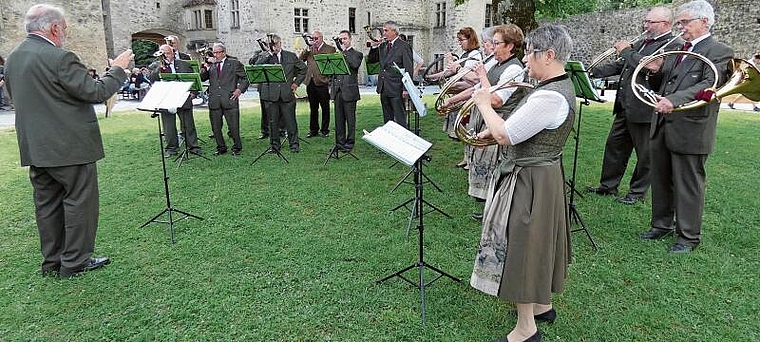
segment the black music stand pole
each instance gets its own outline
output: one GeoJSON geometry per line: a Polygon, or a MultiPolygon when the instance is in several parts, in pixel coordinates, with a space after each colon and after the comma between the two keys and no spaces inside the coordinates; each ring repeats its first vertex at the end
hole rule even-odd
{"type": "Polygon", "coordinates": [[[575,141],[573,163],[569,185],[570,197],[568,203],[568,207],[571,226],[574,223],[580,227],[575,229],[571,229],[571,233],[581,231],[583,231],[591,243],[595,251],[599,249],[575,205],[576,183],[579,145],[582,122],[582,115],[583,107],[590,105],[589,99],[603,103],[603,99],[599,98],[591,84],[586,71],[581,62],[569,61],[566,65],[566,71],[569,72],[576,91],[576,96],[582,100],[580,103],[577,118],[577,123],[573,138],[575,141]]]}
{"type": "Polygon", "coordinates": [[[168,181],[169,179],[167,172],[166,163],[163,153],[164,154],[163,134],[161,126],[161,121],[158,108],[156,109],[151,116],[153,118],[157,118],[158,126],[158,134],[160,151],[160,157],[162,164],[164,187],[166,203],[165,209],[139,227],[142,228],[153,222],[158,223],[164,223],[169,225],[172,245],[174,242],[174,224],[179,221],[190,217],[203,220],[203,218],[181,210],[174,208],[171,203],[170,193],[168,181]],[[168,213],[168,220],[166,221],[157,220],[166,213],[168,213]],[[183,216],[175,219],[173,215],[174,211],[175,212],[183,216]]]}
{"type": "MultiPolygon", "coordinates": [[[[406,231],[406,235],[408,236],[413,221],[416,216],[422,216],[423,212],[423,204],[431,208],[430,212],[436,211],[448,218],[453,218],[440,209],[423,199],[422,196],[416,196],[389,210],[393,212],[401,208],[406,208],[410,213],[406,231]],[[412,204],[411,208],[407,205],[412,204]]],[[[425,175],[422,169],[425,161],[430,161],[431,158],[427,155],[423,155],[414,165],[408,174],[393,188],[391,192],[395,191],[401,183],[405,182],[410,175],[414,175],[414,183],[415,188],[420,187],[425,182],[423,178],[433,185],[439,192],[443,191],[425,175]]],[[[411,106],[411,100],[407,98],[407,109],[409,116],[413,117],[414,127],[412,132],[417,136],[420,136],[420,124],[419,115],[415,113],[414,106],[411,106]]]]}
{"type": "MultiPolygon", "coordinates": [[[[413,168],[414,172],[415,196],[413,199],[414,203],[410,220],[417,214],[418,222],[417,228],[418,232],[418,258],[416,262],[375,282],[379,284],[394,277],[398,277],[420,290],[421,296],[421,319],[424,324],[426,320],[426,287],[444,276],[456,282],[461,282],[461,280],[425,262],[424,257],[424,211],[423,204],[428,204],[423,197],[422,164],[423,157],[416,161],[413,168]],[[419,277],[417,281],[413,281],[405,277],[404,273],[417,267],[419,277]],[[424,272],[426,268],[435,272],[439,275],[426,283],[424,272]]],[[[434,207],[432,207],[447,216],[449,216],[434,207]]],[[[407,228],[407,236],[409,229],[407,228]]]]}

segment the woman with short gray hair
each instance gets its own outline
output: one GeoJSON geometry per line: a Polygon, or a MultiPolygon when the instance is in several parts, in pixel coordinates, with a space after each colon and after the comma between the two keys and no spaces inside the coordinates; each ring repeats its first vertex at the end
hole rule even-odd
{"type": "Polygon", "coordinates": [[[572,39],[562,26],[550,25],[536,29],[527,36],[526,64],[530,77],[540,81],[535,89],[520,101],[517,107],[507,119],[503,119],[491,108],[491,96],[487,89],[475,91],[473,98],[488,128],[477,134],[478,139],[493,137],[502,147],[502,161],[493,174],[489,186],[484,213],[482,234],[470,285],[483,292],[516,303],[518,317],[516,325],[506,336],[495,341],[541,341],[541,334],[536,325],[536,321],[553,322],[558,316],[551,303],[551,293],[562,291],[570,257],[570,230],[564,190],[564,178],[561,161],[563,148],[572,128],[576,104],[573,84],[564,69],[565,62],[570,54],[572,39]]]}

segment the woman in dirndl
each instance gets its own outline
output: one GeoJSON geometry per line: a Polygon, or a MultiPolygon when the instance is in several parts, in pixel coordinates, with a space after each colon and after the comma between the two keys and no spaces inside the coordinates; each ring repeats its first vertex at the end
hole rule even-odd
{"type": "Polygon", "coordinates": [[[490,93],[485,89],[476,91],[473,97],[488,128],[477,135],[478,139],[493,138],[503,147],[502,160],[494,172],[489,188],[485,207],[482,234],[471,280],[471,286],[483,292],[516,303],[518,319],[515,327],[505,336],[495,341],[541,341],[541,334],[536,325],[536,321],[554,321],[557,315],[551,301],[551,294],[562,290],[571,256],[569,221],[564,189],[564,177],[561,160],[563,148],[572,128],[576,106],[573,84],[563,67],[571,53],[572,41],[564,26],[549,25],[538,28],[526,37],[526,64],[529,76],[539,82],[533,91],[521,100],[514,112],[505,120],[492,110],[490,93]]]}

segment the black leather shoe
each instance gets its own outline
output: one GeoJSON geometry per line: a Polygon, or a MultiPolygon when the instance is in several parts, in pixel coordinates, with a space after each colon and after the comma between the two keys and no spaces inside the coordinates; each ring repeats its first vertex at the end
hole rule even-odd
{"type": "Polygon", "coordinates": [[[324,132],[319,134],[321,135],[319,136],[324,137],[329,137],[329,133],[326,133],[324,132]]]}
{"type": "Polygon", "coordinates": [[[639,234],[640,239],[647,240],[655,240],[663,238],[668,235],[674,232],[671,230],[651,229],[647,231],[639,234]]]}
{"type": "Polygon", "coordinates": [[[616,198],[617,202],[622,203],[628,205],[632,205],[636,203],[637,202],[643,202],[645,197],[641,196],[635,196],[628,194],[624,197],[622,197],[616,198]]]}
{"type": "Polygon", "coordinates": [[[729,103],[727,104],[729,108],[734,109],[734,104],[733,103],[729,103]]]}
{"type": "Polygon", "coordinates": [[[677,254],[686,254],[691,252],[694,248],[695,247],[687,246],[679,243],[675,243],[669,250],[670,253],[677,254]]]}
{"type": "Polygon", "coordinates": [[[223,154],[225,154],[228,152],[225,150],[218,150],[214,152],[213,153],[214,156],[219,156],[223,154]]]}
{"type": "Polygon", "coordinates": [[[242,151],[241,150],[233,149],[231,153],[233,156],[237,156],[241,155],[242,151]]]}
{"type": "Polygon", "coordinates": [[[534,320],[551,324],[556,320],[557,315],[556,310],[553,308],[541,314],[535,315],[534,316],[534,320]]]}
{"type": "Polygon", "coordinates": [[[612,189],[605,187],[601,186],[597,187],[592,187],[591,186],[587,187],[587,193],[592,193],[603,196],[610,195],[616,196],[618,193],[617,189],[612,189]]]}
{"type": "Polygon", "coordinates": [[[316,133],[309,132],[306,136],[307,138],[311,138],[319,136],[319,135],[320,134],[316,133]]]}
{"type": "Polygon", "coordinates": [[[270,136],[269,135],[263,134],[261,134],[257,139],[257,140],[261,140],[266,139],[270,136]]]}
{"type": "Polygon", "coordinates": [[[483,213],[475,213],[471,215],[471,218],[476,221],[482,221],[483,219],[483,213]]]}
{"type": "Polygon", "coordinates": [[[296,147],[292,147],[291,149],[290,147],[290,151],[293,153],[298,153],[300,152],[300,148],[296,147]]]}
{"type": "Polygon", "coordinates": [[[99,258],[92,258],[85,264],[72,269],[61,267],[60,272],[60,278],[68,278],[82,274],[82,273],[98,269],[106,265],[110,264],[111,261],[110,258],[104,257],[99,258]]]}

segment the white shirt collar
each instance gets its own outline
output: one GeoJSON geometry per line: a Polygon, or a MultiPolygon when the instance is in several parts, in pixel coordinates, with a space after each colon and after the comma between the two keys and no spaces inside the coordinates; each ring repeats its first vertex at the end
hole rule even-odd
{"type": "Polygon", "coordinates": [[[30,35],[34,35],[42,38],[51,44],[51,45],[56,46],[58,46],[55,43],[48,38],[40,34],[36,33],[29,33],[30,35]]]}

